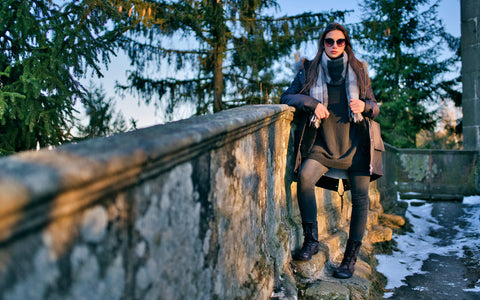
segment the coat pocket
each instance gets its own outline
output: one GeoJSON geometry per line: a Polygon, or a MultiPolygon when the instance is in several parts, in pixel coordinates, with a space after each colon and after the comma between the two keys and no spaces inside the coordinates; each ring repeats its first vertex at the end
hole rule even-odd
{"type": "Polygon", "coordinates": [[[373,142],[374,149],[378,151],[385,151],[385,149],[381,134],[380,124],[376,121],[370,120],[370,135],[373,142]]]}

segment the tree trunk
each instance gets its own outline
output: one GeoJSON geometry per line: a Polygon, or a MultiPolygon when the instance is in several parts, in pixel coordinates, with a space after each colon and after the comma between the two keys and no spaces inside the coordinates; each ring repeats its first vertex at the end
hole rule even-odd
{"type": "Polygon", "coordinates": [[[212,28],[212,32],[214,44],[213,61],[214,76],[213,80],[214,96],[214,112],[218,112],[225,109],[225,106],[223,102],[223,93],[224,89],[223,80],[223,59],[225,54],[226,48],[226,27],[223,14],[223,3],[219,0],[211,0],[212,2],[214,15],[215,17],[213,21],[212,28]]]}
{"type": "Polygon", "coordinates": [[[214,91],[214,112],[218,112],[226,108],[223,102],[223,88],[224,90],[223,81],[223,51],[220,46],[216,46],[214,52],[214,77],[213,81],[214,91]]]}

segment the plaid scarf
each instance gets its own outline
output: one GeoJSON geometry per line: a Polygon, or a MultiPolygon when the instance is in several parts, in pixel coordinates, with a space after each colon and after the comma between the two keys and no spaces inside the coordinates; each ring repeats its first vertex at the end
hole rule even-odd
{"type": "MultiPolygon", "coordinates": [[[[328,107],[328,94],[327,83],[329,84],[338,85],[345,81],[347,100],[347,104],[349,104],[349,99],[359,99],[359,91],[357,77],[352,67],[348,62],[348,56],[346,52],[343,53],[343,70],[341,78],[335,82],[331,78],[328,71],[328,61],[332,60],[323,52],[321,62],[319,66],[319,74],[317,80],[310,90],[310,96],[318,100],[326,107],[328,107]]],[[[355,122],[357,123],[363,120],[363,117],[360,113],[354,114],[349,105],[347,105],[349,118],[350,122],[355,122]]]]}

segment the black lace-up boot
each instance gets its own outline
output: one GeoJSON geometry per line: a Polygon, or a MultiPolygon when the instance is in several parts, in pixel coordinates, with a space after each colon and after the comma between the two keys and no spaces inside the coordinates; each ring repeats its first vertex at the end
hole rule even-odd
{"type": "Polygon", "coordinates": [[[302,223],[304,238],[304,242],[302,247],[298,253],[293,257],[295,260],[306,261],[310,260],[314,254],[318,253],[319,251],[318,231],[318,227],[317,222],[305,222],[302,223]]]}
{"type": "Polygon", "coordinates": [[[334,272],[333,276],[337,278],[344,279],[352,277],[355,269],[354,266],[357,260],[358,255],[361,247],[361,241],[353,241],[349,239],[347,243],[343,259],[339,267],[334,272]]]}

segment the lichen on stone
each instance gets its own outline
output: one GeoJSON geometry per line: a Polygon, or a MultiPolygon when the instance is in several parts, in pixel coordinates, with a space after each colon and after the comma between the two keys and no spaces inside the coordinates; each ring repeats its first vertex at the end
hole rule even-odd
{"type": "Polygon", "coordinates": [[[428,177],[434,175],[438,172],[436,164],[433,163],[431,173],[430,171],[430,167],[429,163],[430,157],[427,155],[400,154],[399,156],[403,171],[406,173],[408,178],[417,182],[421,182],[424,180],[428,179],[428,177]]]}

